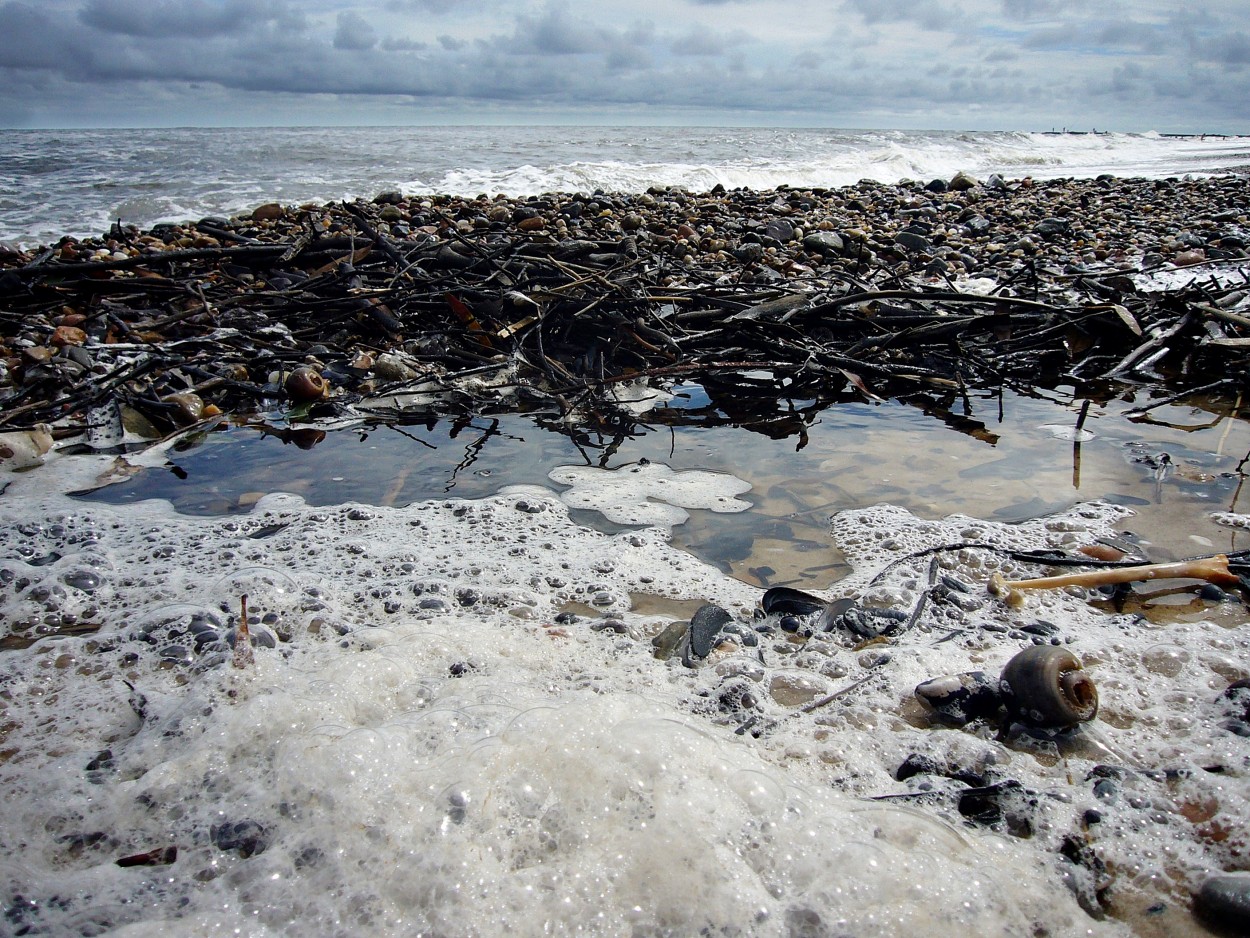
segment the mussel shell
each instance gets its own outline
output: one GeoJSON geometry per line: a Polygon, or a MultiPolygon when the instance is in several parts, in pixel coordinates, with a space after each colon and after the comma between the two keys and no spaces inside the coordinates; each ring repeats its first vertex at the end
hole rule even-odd
{"type": "Polygon", "coordinates": [[[935,716],[947,723],[961,725],[975,719],[996,716],[1004,702],[999,680],[982,671],[975,671],[930,679],[918,685],[914,692],[917,698],[934,712],[935,716]]]}
{"type": "Polygon", "coordinates": [[[766,614],[806,616],[822,613],[827,604],[825,600],[796,589],[785,587],[773,587],[766,591],[761,600],[761,604],[766,614]]]}
{"type": "Polygon", "coordinates": [[[726,610],[714,604],[707,604],[700,607],[691,618],[689,635],[690,651],[696,658],[706,658],[713,648],[724,627],[733,621],[732,615],[726,610]]]}
{"type": "Polygon", "coordinates": [[[1084,670],[1080,661],[1069,650],[1051,645],[1034,645],[1021,651],[1006,664],[1001,676],[1002,688],[1014,717],[1023,723],[1046,728],[1070,727],[1093,719],[1098,712],[1098,693],[1094,682],[1084,670]]]}

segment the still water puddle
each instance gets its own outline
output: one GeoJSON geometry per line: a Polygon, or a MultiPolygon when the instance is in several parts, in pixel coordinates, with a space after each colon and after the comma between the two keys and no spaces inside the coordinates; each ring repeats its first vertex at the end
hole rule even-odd
{"type": "MultiPolygon", "coordinates": [[[[674,468],[724,471],[750,483],[748,511],[732,514],[696,511],[673,531],[673,543],[751,585],[825,588],[848,571],[829,537],[829,517],[841,510],[888,502],[930,519],[957,513],[1010,523],[1036,517],[1085,501],[1106,500],[1135,511],[1126,526],[1155,561],[1244,548],[1250,536],[1213,522],[1212,512],[1246,510],[1240,464],[1250,451],[1250,427],[1238,412],[1238,402],[1195,398],[1155,407],[1148,391],[1087,399],[1064,388],[1029,393],[980,391],[939,407],[931,401],[843,402],[823,409],[790,402],[785,412],[762,417],[726,411],[694,384],[676,388],[674,401],[633,421],[602,429],[577,428],[548,415],[510,414],[431,418],[424,423],[361,424],[326,430],[253,424],[208,432],[168,450],[168,463],[84,496],[115,503],[160,497],[188,515],[247,512],[259,497],[274,490],[297,494],[312,504],[359,503],[394,506],[430,499],[486,497],[513,483],[560,489],[548,476],[557,466],[625,467],[645,460],[674,468]]],[[[576,520],[602,530],[620,530],[592,511],[575,511],[576,520]]]]}

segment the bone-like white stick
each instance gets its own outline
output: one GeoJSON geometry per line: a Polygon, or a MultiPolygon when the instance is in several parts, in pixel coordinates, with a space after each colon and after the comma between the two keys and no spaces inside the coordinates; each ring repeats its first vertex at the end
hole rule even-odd
{"type": "Polygon", "coordinates": [[[1092,587],[1145,580],[1172,578],[1185,578],[1200,579],[1221,585],[1237,585],[1241,580],[1229,570],[1227,557],[1224,553],[1194,560],[1103,569],[1063,575],[1015,581],[1008,581],[997,573],[990,579],[989,588],[993,594],[1008,596],[1013,590],[1062,588],[1072,586],[1087,586],[1092,587]]]}

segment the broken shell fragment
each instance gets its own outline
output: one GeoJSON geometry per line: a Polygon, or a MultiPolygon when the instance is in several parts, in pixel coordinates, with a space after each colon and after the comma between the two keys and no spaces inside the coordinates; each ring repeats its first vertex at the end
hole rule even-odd
{"type": "Polygon", "coordinates": [[[53,439],[50,426],[42,423],[33,429],[0,433],[0,470],[16,470],[42,464],[44,456],[52,449],[53,439]]]}
{"type": "Polygon", "coordinates": [[[284,383],[284,387],[287,393],[293,400],[302,401],[310,401],[317,400],[324,396],[327,389],[326,379],[317,371],[313,368],[308,366],[302,366],[292,371],[287,377],[284,383]]]}
{"type": "Polygon", "coordinates": [[[931,710],[938,719],[953,725],[961,725],[979,718],[988,718],[997,715],[1004,702],[999,680],[982,671],[976,671],[930,679],[918,685],[914,692],[917,698],[931,710]]]}
{"type": "Polygon", "coordinates": [[[1098,712],[1098,695],[1096,685],[1085,671],[1079,659],[1066,649],[1049,645],[1035,645],[1021,651],[1008,662],[1001,675],[1002,691],[1009,709],[1020,722],[1039,727],[1050,728],[1070,727],[1093,719],[1098,712]]]}

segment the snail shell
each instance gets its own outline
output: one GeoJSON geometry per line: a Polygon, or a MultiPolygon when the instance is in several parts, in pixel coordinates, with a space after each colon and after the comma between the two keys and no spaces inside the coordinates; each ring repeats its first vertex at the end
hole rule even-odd
{"type": "Polygon", "coordinates": [[[287,377],[284,383],[284,387],[287,393],[292,399],[300,401],[310,401],[317,400],[324,396],[327,388],[327,383],[324,377],[316,370],[308,366],[302,366],[292,371],[287,377]]]}
{"type": "Polygon", "coordinates": [[[1006,664],[1001,676],[1003,690],[1014,716],[1020,721],[1034,726],[1055,728],[1072,726],[1094,719],[1098,709],[1098,693],[1094,682],[1084,670],[1080,661],[1068,650],[1052,645],[1035,645],[1021,651],[1006,664]]]}

